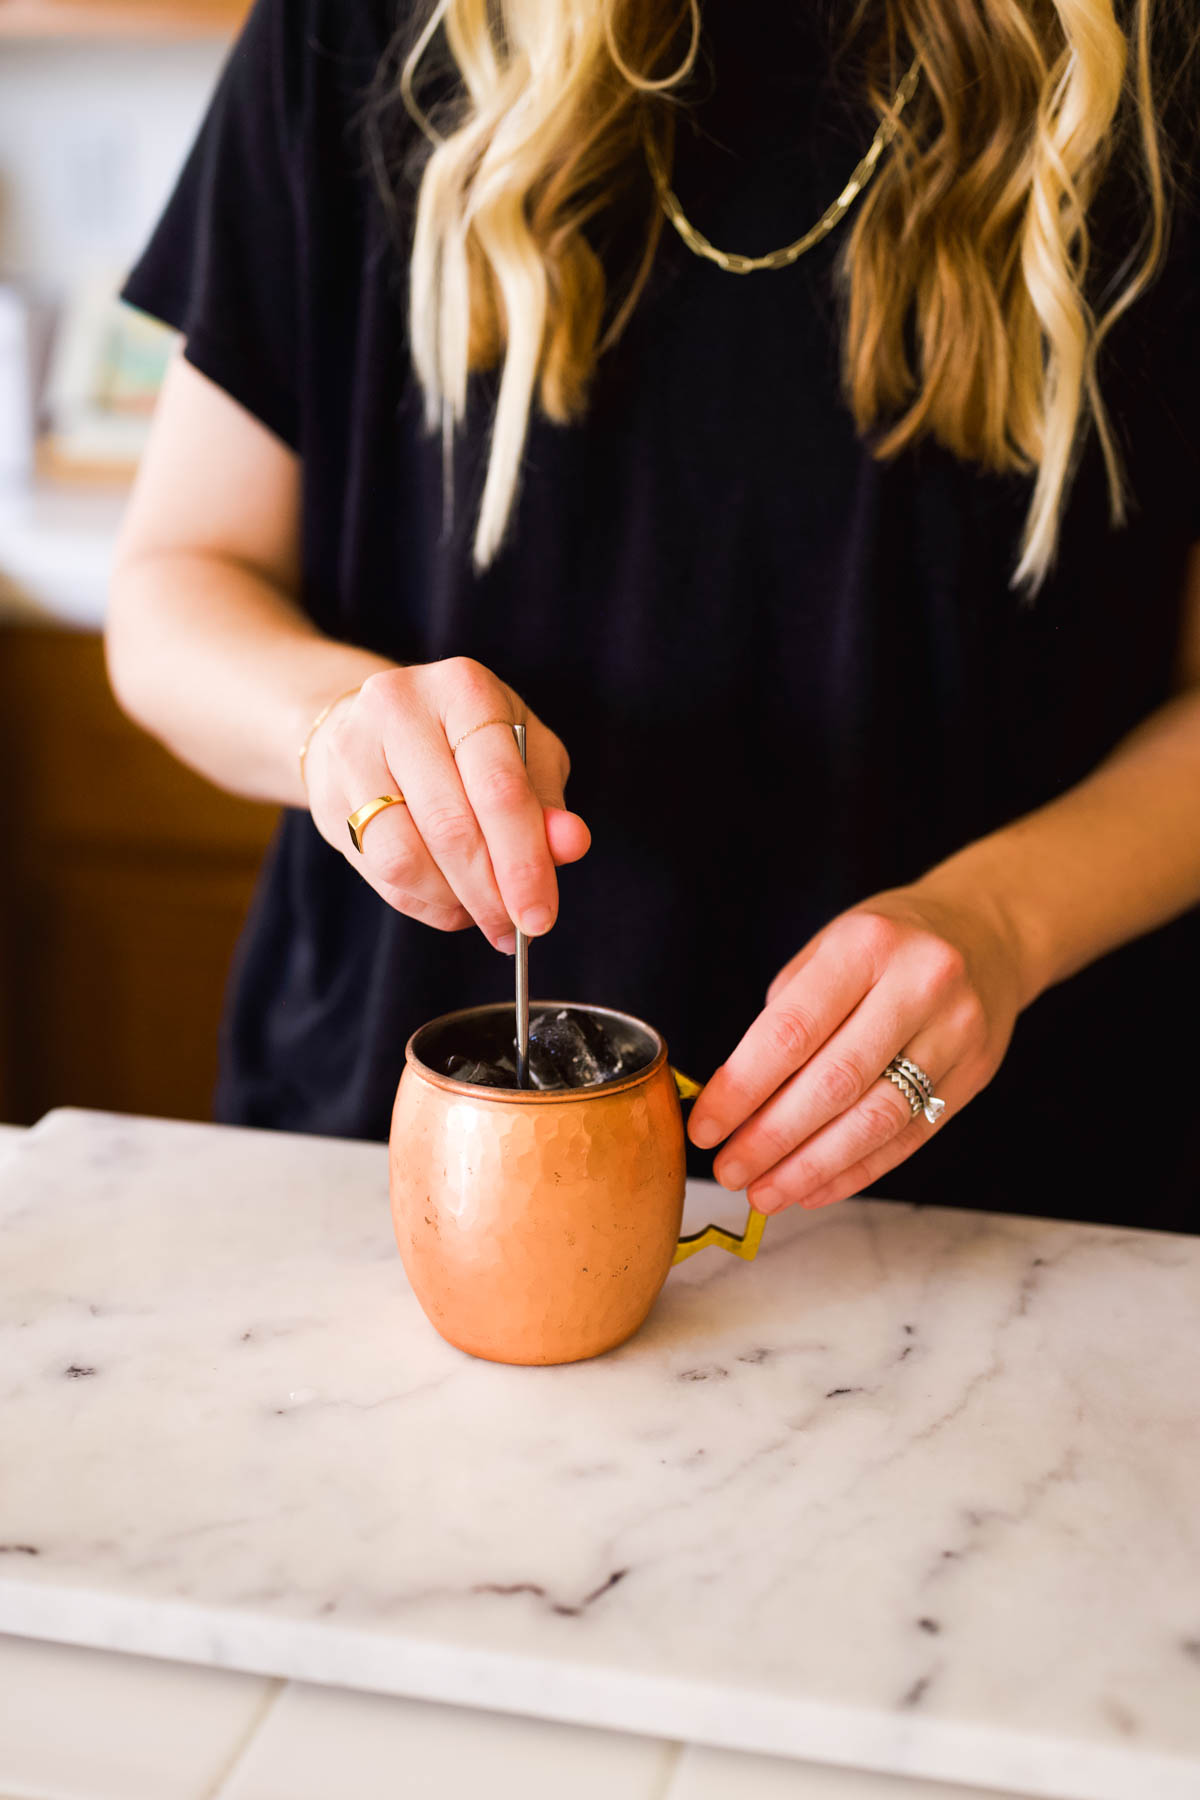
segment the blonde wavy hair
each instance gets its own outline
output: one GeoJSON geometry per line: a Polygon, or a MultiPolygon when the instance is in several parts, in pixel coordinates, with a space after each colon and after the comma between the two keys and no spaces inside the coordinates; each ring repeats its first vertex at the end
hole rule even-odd
{"type": "MultiPolygon", "coordinates": [[[[1151,55],[1151,0],[1132,0],[1124,27],[1109,0],[859,0],[842,40],[864,102],[881,121],[916,47],[922,80],[845,232],[835,263],[842,306],[842,384],[853,418],[877,457],[889,458],[926,436],[985,469],[1034,477],[1013,584],[1034,592],[1052,566],[1067,492],[1087,431],[1098,435],[1114,524],[1125,519],[1126,478],[1097,382],[1097,354],[1109,330],[1150,282],[1163,257],[1167,226],[1164,152],[1151,55]],[[1115,154],[1136,174],[1143,198],[1142,231],[1101,311],[1088,296],[1090,203],[1115,154]]],[[[477,568],[495,557],[513,512],[532,405],[562,424],[581,417],[598,357],[627,322],[654,257],[662,216],[646,175],[644,133],[651,133],[669,169],[680,98],[700,46],[700,0],[439,0],[389,81],[431,145],[421,173],[410,264],[410,342],[431,429],[442,428],[447,447],[465,416],[470,374],[500,368],[491,443],[473,547],[477,568]],[[625,201],[645,212],[642,256],[618,295],[582,228],[600,212],[625,201]],[[443,91],[435,110],[417,81],[440,67],[443,91]]]]}

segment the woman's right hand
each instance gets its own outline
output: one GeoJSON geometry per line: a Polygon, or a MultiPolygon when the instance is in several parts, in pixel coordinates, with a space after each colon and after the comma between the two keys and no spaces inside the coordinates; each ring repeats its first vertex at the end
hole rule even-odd
{"type": "Polygon", "coordinates": [[[475,660],[461,656],[426,664],[382,669],[334,706],[310,738],[304,765],[305,784],[316,828],[391,906],[439,930],[456,931],[476,923],[496,948],[510,953],[515,947],[514,922],[530,937],[549,931],[557,914],[556,866],[581,859],[591,842],[584,820],[562,805],[570,764],[564,745],[509,686],[475,660]],[[385,808],[364,828],[361,854],[352,847],[346,819],[370,799],[399,792],[407,804],[385,808]],[[524,722],[527,728],[525,766],[510,725],[524,722]]]}

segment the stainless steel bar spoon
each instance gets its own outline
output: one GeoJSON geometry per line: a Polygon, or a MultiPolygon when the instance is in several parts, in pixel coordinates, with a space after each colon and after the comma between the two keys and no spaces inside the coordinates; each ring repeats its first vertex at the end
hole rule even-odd
{"type": "MultiPolygon", "coordinates": [[[[517,1065],[517,1081],[520,1088],[528,1087],[529,1007],[528,968],[528,938],[518,927],[515,932],[516,941],[515,958],[515,998],[517,1065]]],[[[523,764],[526,764],[526,728],[524,724],[515,724],[512,728],[515,735],[523,764]]]]}

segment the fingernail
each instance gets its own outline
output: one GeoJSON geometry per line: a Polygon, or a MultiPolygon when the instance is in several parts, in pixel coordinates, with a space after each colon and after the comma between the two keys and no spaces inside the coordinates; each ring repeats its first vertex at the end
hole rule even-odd
{"type": "Polygon", "coordinates": [[[531,908],[523,914],[520,920],[521,930],[528,936],[542,935],[550,926],[554,915],[549,907],[543,905],[531,908]]]}
{"type": "Polygon", "coordinates": [[[495,940],[495,948],[507,955],[514,954],[516,949],[516,938],[515,933],[509,933],[495,940]]]}
{"type": "Polygon", "coordinates": [[[751,1199],[751,1204],[756,1210],[765,1214],[773,1212],[779,1206],[781,1198],[778,1190],[771,1188],[757,1188],[751,1199]]]}
{"type": "Polygon", "coordinates": [[[722,1134],[714,1121],[710,1117],[698,1121],[693,1117],[689,1127],[689,1133],[696,1147],[707,1149],[718,1142],[722,1134]]]}
{"type": "Polygon", "coordinates": [[[734,1191],[740,1191],[745,1184],[747,1170],[745,1165],[735,1161],[725,1166],[721,1172],[713,1171],[721,1184],[734,1191]]]}

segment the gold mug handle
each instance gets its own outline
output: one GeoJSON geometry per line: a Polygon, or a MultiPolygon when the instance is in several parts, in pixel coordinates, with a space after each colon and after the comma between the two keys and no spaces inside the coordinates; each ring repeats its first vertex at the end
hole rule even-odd
{"type": "MultiPolygon", "coordinates": [[[[765,1225],[766,1215],[750,1206],[745,1228],[740,1236],[723,1227],[710,1224],[698,1232],[685,1235],[680,1238],[672,1260],[672,1267],[710,1245],[716,1245],[748,1261],[755,1259],[765,1225]]],[[[681,1103],[695,1098],[701,1092],[701,1085],[669,1064],[681,1103]]]]}

